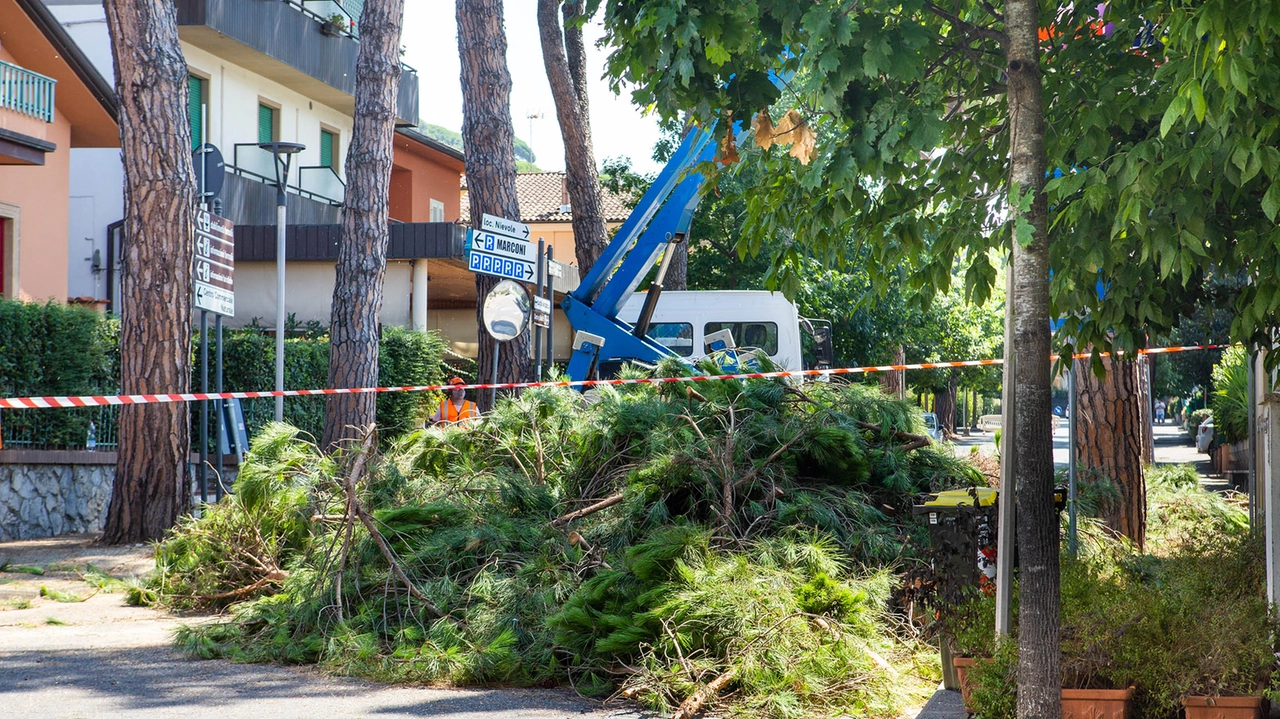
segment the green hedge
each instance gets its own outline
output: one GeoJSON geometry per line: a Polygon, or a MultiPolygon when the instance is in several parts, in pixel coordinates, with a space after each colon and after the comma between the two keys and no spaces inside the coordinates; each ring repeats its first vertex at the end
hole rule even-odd
{"type": "MultiPolygon", "coordinates": [[[[116,392],[118,387],[118,354],[119,322],[86,308],[51,303],[40,304],[0,299],[0,396],[90,395],[116,392]]],[[[66,410],[6,410],[0,415],[6,447],[84,447],[90,419],[101,421],[105,408],[66,410]]],[[[103,441],[106,427],[99,430],[99,441],[103,441]]]]}
{"type": "MultiPolygon", "coordinates": [[[[379,355],[379,385],[388,386],[437,384],[444,380],[446,369],[442,359],[446,342],[435,332],[418,332],[396,327],[383,329],[379,355]]],[[[275,364],[275,338],[252,326],[224,332],[224,390],[229,391],[266,391],[274,388],[275,364]]],[[[312,331],[303,336],[285,339],[285,388],[290,389],[326,388],[328,380],[329,337],[312,331]]],[[[429,393],[395,393],[379,395],[377,399],[377,422],[385,438],[392,437],[421,425],[438,400],[429,393]]],[[[285,399],[285,421],[318,439],[323,431],[325,397],[298,397],[285,399]]],[[[244,400],[247,430],[251,438],[274,417],[274,399],[244,400]]],[[[215,388],[213,335],[210,331],[210,389],[215,388]]],[[[199,337],[195,341],[194,388],[199,386],[199,337]]],[[[198,430],[198,417],[193,416],[193,432],[198,430]]],[[[193,434],[193,445],[198,446],[198,436],[193,434]]]]}
{"type": "MultiPolygon", "coordinates": [[[[119,321],[85,308],[52,303],[40,304],[0,299],[0,396],[94,395],[119,393],[119,321]]],[[[100,449],[114,448],[116,407],[0,411],[5,447],[84,448],[90,420],[96,422],[96,434],[100,449]]],[[[446,344],[436,332],[424,333],[385,327],[380,346],[380,384],[387,386],[435,384],[443,381],[448,371],[442,360],[446,344]]],[[[275,339],[256,326],[224,332],[224,389],[228,391],[273,390],[274,383],[275,339]]],[[[294,389],[327,387],[329,342],[327,335],[313,329],[286,340],[286,387],[294,389]]],[[[427,393],[380,394],[377,401],[377,422],[388,439],[420,425],[438,400],[427,393]]],[[[285,420],[319,438],[323,427],[324,397],[286,398],[285,420]]],[[[270,398],[243,402],[250,437],[274,417],[274,401],[270,398]]],[[[199,333],[193,341],[192,389],[199,389],[199,333]]],[[[199,404],[192,406],[192,447],[198,448],[199,404]]],[[[212,330],[210,334],[210,391],[215,388],[212,330]]]]}

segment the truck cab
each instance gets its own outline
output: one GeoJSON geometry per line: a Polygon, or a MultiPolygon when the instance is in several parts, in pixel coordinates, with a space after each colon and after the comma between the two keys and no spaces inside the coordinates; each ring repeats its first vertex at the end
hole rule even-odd
{"type": "MultiPolygon", "coordinates": [[[[663,291],[659,298],[648,328],[647,336],[677,356],[686,359],[695,359],[709,353],[710,337],[728,330],[736,347],[761,350],[781,370],[799,370],[830,363],[830,333],[813,333],[810,362],[805,361],[805,330],[811,331],[813,322],[800,317],[796,307],[781,294],[765,291],[663,291]]],[[[618,314],[619,319],[630,324],[636,324],[648,294],[640,291],[629,298],[618,314]]]]}

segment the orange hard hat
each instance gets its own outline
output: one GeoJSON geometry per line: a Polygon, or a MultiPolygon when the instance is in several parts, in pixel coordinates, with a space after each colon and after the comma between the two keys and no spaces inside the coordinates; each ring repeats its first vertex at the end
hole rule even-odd
{"type": "Polygon", "coordinates": [[[455,377],[449,380],[449,385],[465,385],[466,383],[459,377],[455,377]]]}

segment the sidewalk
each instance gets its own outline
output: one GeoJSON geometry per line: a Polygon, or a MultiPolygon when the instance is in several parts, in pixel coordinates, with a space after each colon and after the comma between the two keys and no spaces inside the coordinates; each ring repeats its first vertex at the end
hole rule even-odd
{"type": "Polygon", "coordinates": [[[48,540],[0,543],[0,564],[42,566],[45,575],[0,572],[0,701],[5,719],[105,718],[125,716],[141,719],[225,719],[243,717],[258,719],[326,719],[440,717],[455,719],[503,719],[517,717],[535,719],[624,719],[644,716],[632,707],[610,709],[562,690],[493,689],[460,690],[384,685],[357,679],[328,676],[313,667],[234,664],[225,660],[191,660],[171,650],[172,628],[187,620],[150,609],[124,606],[123,594],[96,594],[79,603],[61,603],[40,597],[39,586],[86,595],[92,591],[72,568],[89,563],[117,576],[134,575],[149,568],[150,548],[101,549],[88,546],[91,536],[79,535],[48,540]]]}

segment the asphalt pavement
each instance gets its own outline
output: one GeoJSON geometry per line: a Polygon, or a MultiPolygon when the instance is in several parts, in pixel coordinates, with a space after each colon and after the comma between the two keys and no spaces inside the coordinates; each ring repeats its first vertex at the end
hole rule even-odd
{"type": "MultiPolygon", "coordinates": [[[[1169,424],[1153,426],[1154,456],[1156,464],[1197,464],[1202,475],[1207,473],[1208,455],[1197,452],[1193,444],[1181,427],[1169,424]]],[[[961,435],[949,442],[957,456],[967,455],[976,447],[979,452],[990,455],[996,455],[993,432],[972,431],[969,437],[961,435]]],[[[1068,424],[1064,419],[1053,433],[1053,450],[1055,467],[1064,468],[1068,466],[1068,424]]]]}
{"type": "Polygon", "coordinates": [[[147,566],[148,549],[140,546],[127,556],[85,546],[91,537],[84,536],[0,544],[0,564],[37,565],[47,570],[44,576],[0,571],[0,717],[7,719],[87,719],[127,717],[141,719],[329,719],[437,717],[452,719],[637,719],[643,716],[634,706],[603,706],[567,691],[500,688],[462,690],[380,684],[364,680],[326,675],[313,667],[235,664],[228,661],[190,659],[170,649],[172,630],[185,619],[149,609],[125,606],[122,594],[94,594],[82,602],[62,603],[40,596],[40,586],[86,596],[92,591],[76,574],[87,562],[117,575],[127,575],[147,566]]]}

